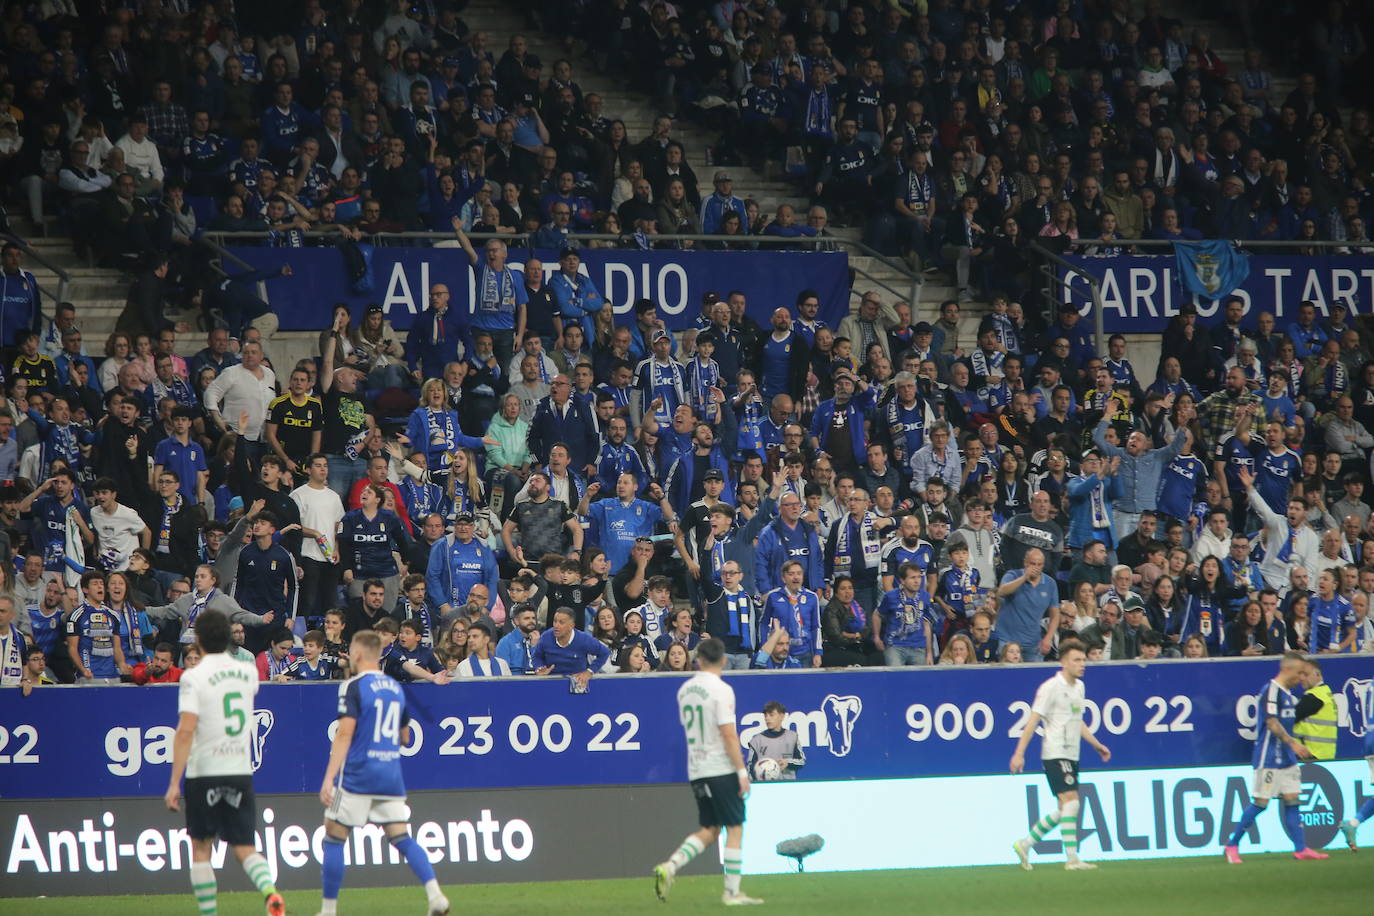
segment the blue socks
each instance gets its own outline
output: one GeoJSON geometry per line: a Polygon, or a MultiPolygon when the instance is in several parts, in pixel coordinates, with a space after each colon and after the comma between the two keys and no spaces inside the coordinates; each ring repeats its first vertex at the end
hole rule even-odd
{"type": "Polygon", "coordinates": [[[436,879],[427,855],[411,835],[407,834],[395,838],[391,840],[393,846],[402,853],[414,874],[421,882],[426,884],[436,879]]]}
{"type": "Polygon", "coordinates": [[[1359,810],[1355,819],[1358,823],[1362,823],[1374,816],[1374,796],[1365,801],[1359,810]]]}
{"type": "Polygon", "coordinates": [[[1263,808],[1251,803],[1246,808],[1227,842],[1226,846],[1237,846],[1240,840],[1247,830],[1253,825],[1259,814],[1263,812],[1263,808]]]}
{"type": "Polygon", "coordinates": [[[344,841],[326,835],[323,840],[322,885],[322,897],[327,900],[336,900],[342,885],[345,868],[344,841]]]}
{"type": "Polygon", "coordinates": [[[1300,810],[1300,805],[1296,804],[1292,805],[1284,804],[1282,813],[1285,831],[1294,844],[1296,851],[1300,852],[1307,848],[1304,835],[1304,826],[1301,819],[1300,810]]]}

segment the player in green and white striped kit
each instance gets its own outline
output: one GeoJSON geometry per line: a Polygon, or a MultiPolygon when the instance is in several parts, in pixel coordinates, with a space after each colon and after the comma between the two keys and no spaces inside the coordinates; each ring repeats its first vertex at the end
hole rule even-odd
{"type": "Polygon", "coordinates": [[[680,721],[684,729],[688,755],[688,776],[697,804],[701,829],[688,836],[673,855],[654,869],[656,895],[664,901],[678,871],[706,849],[717,844],[722,827],[727,834],[724,855],[724,892],[721,902],[728,906],[760,904],[764,901],[747,896],[740,890],[745,799],[751,788],[736,727],[734,690],[719,677],[725,665],[725,643],[710,637],[699,644],[696,657],[701,671],[682,685],[677,694],[680,721]]]}
{"type": "Polygon", "coordinates": [[[1040,722],[1044,723],[1041,756],[1048,781],[1059,802],[1058,810],[1044,816],[1032,827],[1029,835],[1012,845],[1023,869],[1031,870],[1029,853],[1032,847],[1057,826],[1061,829],[1067,870],[1091,870],[1098,866],[1081,860],[1078,855],[1077,826],[1080,805],[1078,793],[1078,772],[1081,741],[1086,740],[1099,754],[1104,762],[1110,761],[1110,751],[1092,733],[1083,721],[1085,689],[1081,678],[1086,665],[1086,653],[1081,643],[1070,639],[1060,645],[1061,672],[1044,682],[1037,690],[1030,714],[1010,762],[1010,772],[1023,772],[1025,751],[1040,722]]]}

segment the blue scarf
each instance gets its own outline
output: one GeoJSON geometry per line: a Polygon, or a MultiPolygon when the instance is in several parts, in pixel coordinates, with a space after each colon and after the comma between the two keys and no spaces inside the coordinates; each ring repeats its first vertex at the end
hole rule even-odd
{"type": "Polygon", "coordinates": [[[829,137],[833,135],[831,124],[832,100],[828,89],[813,89],[808,95],[805,120],[805,134],[829,137]]]}
{"type": "Polygon", "coordinates": [[[194,629],[197,618],[217,593],[217,588],[212,588],[203,598],[192,591],[192,602],[188,612],[187,622],[183,628],[180,641],[184,644],[194,643],[194,629]]]}
{"type": "Polygon", "coordinates": [[[513,315],[515,308],[514,280],[511,271],[507,268],[502,270],[499,281],[494,271],[484,265],[479,276],[477,311],[487,313],[513,315]]]}
{"type": "Polygon", "coordinates": [[[178,492],[173,503],[167,504],[164,500],[162,517],[158,534],[156,553],[170,553],[170,528],[173,516],[181,510],[184,500],[183,496],[178,492]]]}

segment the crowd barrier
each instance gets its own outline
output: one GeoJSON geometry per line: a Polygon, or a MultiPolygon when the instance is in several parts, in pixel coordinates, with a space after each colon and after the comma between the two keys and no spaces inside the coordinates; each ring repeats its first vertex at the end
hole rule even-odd
{"type": "MultiPolygon", "coordinates": [[[[1343,304],[1351,316],[1374,314],[1374,259],[1369,256],[1325,254],[1306,256],[1274,254],[1250,254],[1248,278],[1233,292],[1246,304],[1245,326],[1253,327],[1259,311],[1274,314],[1278,331],[1297,319],[1297,305],[1304,300],[1317,304],[1319,320],[1335,302],[1343,304]]],[[[1102,256],[1065,255],[1065,260],[1098,278],[1102,287],[1104,328],[1107,333],[1159,333],[1186,302],[1197,306],[1199,325],[1214,325],[1224,321],[1220,300],[1211,300],[1183,292],[1178,283],[1178,261],[1171,254],[1102,256]]],[[[1085,319],[1091,319],[1092,299],[1087,285],[1061,270],[1060,300],[1078,306],[1085,319]]]]}
{"type": "MultiPolygon", "coordinates": [[[[723,298],[733,289],[745,292],[749,315],[767,329],[772,311],[779,306],[793,310],[797,293],[809,288],[819,293],[819,317],[834,329],[850,310],[848,255],[841,252],[779,252],[645,251],[583,248],[580,272],[590,277],[603,297],[614,305],[618,323],[628,323],[634,302],[644,297],[656,302],[658,316],[673,331],[694,326],[705,292],[713,291],[723,298]]],[[[273,272],[288,263],[294,272],[289,280],[267,284],[268,298],[283,330],[317,330],[330,326],[334,304],[346,302],[357,316],[368,303],[380,303],[396,331],[408,329],[415,315],[427,308],[429,286],[443,282],[451,292],[450,308],[471,315],[475,277],[465,253],[458,247],[376,247],[371,256],[371,289],[361,293],[353,288],[342,254],[334,247],[287,249],[229,245],[229,252],[256,268],[273,272]]],[[[547,277],[558,269],[558,251],[535,250],[547,277]]],[[[507,265],[520,272],[530,253],[530,249],[511,248],[507,265]]]]}

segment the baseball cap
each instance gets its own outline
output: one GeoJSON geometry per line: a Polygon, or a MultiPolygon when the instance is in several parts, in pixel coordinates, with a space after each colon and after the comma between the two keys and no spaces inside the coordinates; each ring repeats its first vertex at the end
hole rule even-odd
{"type": "Polygon", "coordinates": [[[933,334],[933,327],[929,322],[922,321],[913,326],[913,334],[933,334]]]}
{"type": "Polygon", "coordinates": [[[474,523],[474,518],[471,512],[459,512],[455,517],[455,523],[474,523]]]}
{"type": "Polygon", "coordinates": [[[539,57],[534,54],[527,54],[524,60],[524,66],[527,68],[537,69],[542,67],[542,63],[539,57]]]}
{"type": "Polygon", "coordinates": [[[448,56],[443,59],[442,66],[448,68],[448,67],[457,68],[461,67],[461,62],[459,58],[455,56],[448,56]]]}
{"type": "Polygon", "coordinates": [[[1079,310],[1077,306],[1071,303],[1061,303],[1057,311],[1062,314],[1072,312],[1076,313],[1079,310]]]}
{"type": "Polygon", "coordinates": [[[651,343],[656,342],[661,339],[670,339],[670,336],[666,330],[662,329],[656,329],[651,336],[651,343]]]}
{"type": "Polygon", "coordinates": [[[527,93],[522,94],[519,98],[519,102],[529,107],[534,107],[536,99],[533,93],[527,93]]]}
{"type": "Polygon", "coordinates": [[[719,469],[709,469],[703,477],[703,481],[724,481],[724,475],[719,469]]]}
{"type": "Polygon", "coordinates": [[[365,315],[378,314],[384,313],[383,307],[379,304],[374,303],[367,306],[365,310],[365,315]]]}
{"type": "Polygon", "coordinates": [[[728,171],[720,170],[715,173],[713,181],[718,183],[724,181],[733,181],[732,177],[728,171]]]}

